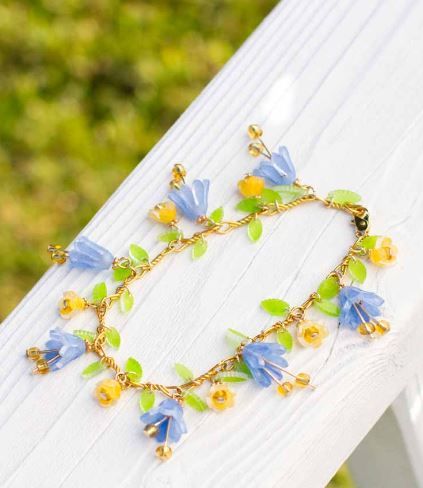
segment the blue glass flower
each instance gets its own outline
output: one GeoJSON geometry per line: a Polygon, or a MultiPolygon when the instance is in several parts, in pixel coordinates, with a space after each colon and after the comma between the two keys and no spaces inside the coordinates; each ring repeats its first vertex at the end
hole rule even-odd
{"type": "Polygon", "coordinates": [[[114,259],[113,255],[106,249],[90,240],[86,236],[82,236],[74,240],[73,247],[69,252],[69,259],[71,267],[83,269],[91,269],[102,270],[110,268],[114,259]]]}
{"type": "Polygon", "coordinates": [[[277,153],[273,152],[270,160],[262,160],[258,168],[253,171],[253,175],[263,177],[267,183],[272,186],[292,184],[296,179],[296,172],[288,151],[285,146],[281,146],[277,153]]]}
{"type": "Polygon", "coordinates": [[[173,442],[178,442],[182,434],[186,433],[187,429],[183,417],[183,409],[178,401],[171,399],[164,399],[158,406],[143,414],[140,418],[141,421],[146,424],[146,427],[156,426],[155,437],[158,442],[163,442],[167,439],[173,442]]]}
{"type": "Polygon", "coordinates": [[[340,315],[340,325],[352,329],[356,329],[362,324],[374,320],[381,315],[380,308],[384,301],[381,297],[374,293],[366,291],[354,286],[344,286],[339,293],[340,315]]]}
{"type": "Polygon", "coordinates": [[[196,221],[199,217],[203,217],[207,215],[208,202],[209,180],[194,180],[191,187],[188,185],[184,185],[179,189],[175,189],[170,192],[168,196],[171,201],[177,206],[178,210],[186,216],[189,220],[196,221]]]}
{"type": "Polygon", "coordinates": [[[256,382],[263,387],[266,387],[270,386],[272,380],[277,382],[282,379],[283,373],[281,369],[287,367],[288,363],[283,357],[286,351],[284,347],[276,343],[261,343],[253,342],[244,346],[242,354],[244,361],[248,367],[256,382]]]}
{"type": "Polygon", "coordinates": [[[63,368],[67,364],[80,356],[86,352],[86,344],[84,340],[72,334],[65,332],[58,328],[57,328],[50,331],[50,338],[46,343],[46,350],[43,356],[48,363],[50,371],[55,371],[63,368]]]}

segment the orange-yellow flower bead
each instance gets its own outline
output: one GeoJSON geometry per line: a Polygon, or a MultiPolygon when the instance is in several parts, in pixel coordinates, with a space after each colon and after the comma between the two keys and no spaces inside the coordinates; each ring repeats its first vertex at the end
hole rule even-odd
{"type": "Polygon", "coordinates": [[[299,323],[297,327],[297,338],[301,345],[308,347],[316,348],[320,346],[325,338],[328,336],[328,332],[327,327],[320,323],[306,320],[299,323]]]}
{"type": "Polygon", "coordinates": [[[115,403],[120,397],[121,393],[121,385],[117,380],[113,379],[106,379],[97,384],[95,391],[95,396],[101,406],[108,407],[115,403]]]}
{"type": "Polygon", "coordinates": [[[251,175],[248,175],[238,182],[238,188],[240,192],[243,196],[247,198],[260,196],[263,191],[265,184],[264,179],[260,177],[251,175]]]}
{"type": "Polygon", "coordinates": [[[176,206],[173,202],[169,201],[165,201],[155,206],[149,213],[150,218],[160,223],[168,225],[174,223],[177,219],[177,211],[176,206]]]}
{"type": "Polygon", "coordinates": [[[78,296],[75,292],[71,291],[67,291],[63,293],[63,297],[59,302],[59,310],[61,317],[65,319],[69,319],[73,316],[79,311],[86,309],[86,301],[82,298],[78,296]]]}
{"type": "Polygon", "coordinates": [[[232,392],[226,384],[222,383],[216,383],[211,386],[209,393],[207,397],[207,403],[210,408],[216,411],[222,411],[234,405],[235,393],[232,392]]]}
{"type": "Polygon", "coordinates": [[[388,237],[379,237],[374,248],[369,250],[369,257],[371,262],[376,265],[382,267],[391,265],[395,263],[397,259],[398,250],[396,246],[392,244],[392,239],[388,237]]]}

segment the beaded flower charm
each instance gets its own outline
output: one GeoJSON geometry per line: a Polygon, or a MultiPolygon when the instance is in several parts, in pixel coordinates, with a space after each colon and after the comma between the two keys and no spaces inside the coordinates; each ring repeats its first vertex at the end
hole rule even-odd
{"type": "Polygon", "coordinates": [[[172,446],[188,431],[184,419],[184,409],[188,407],[200,412],[210,410],[221,413],[235,406],[237,384],[253,380],[258,387],[267,388],[273,384],[281,397],[287,397],[295,391],[315,388],[308,373],[292,373],[287,369],[289,356],[299,347],[320,348],[328,341],[331,325],[308,315],[312,307],[316,313],[337,319],[343,333],[357,333],[358,340],[379,338],[390,330],[390,324],[382,316],[383,299],[379,295],[361,288],[367,277],[366,259],[378,266],[389,266],[396,262],[398,251],[390,238],[369,234],[369,212],[359,203],[361,198],[357,193],[347,190],[333,190],[325,198],[317,196],[312,186],[301,184],[287,148],[281,145],[276,152],[269,150],[262,139],[263,131],[258,125],[252,125],[247,129],[251,141],[248,148],[252,156],[261,158],[256,166],[238,181],[237,190],[242,197],[234,209],[243,215],[235,220],[224,219],[224,207],[218,207],[209,214],[209,179],[197,179],[187,183],[187,172],[180,162],[174,166],[167,198],[153,207],[148,214],[152,220],[168,227],[158,238],[163,247],[152,259],[144,248],[135,243],[129,245],[127,256],[114,258],[111,252],[83,236],[76,239],[68,251],[57,245],[48,246],[52,260],[59,265],[68,261],[72,268],[99,271],[112,269],[113,290],[109,291],[112,285],[105,281],[95,284],[90,297],[83,297],[73,291],[64,291],[59,303],[59,314],[64,320],[88,309],[95,313],[98,322],[94,330],[74,330],[72,334],[57,328],[51,330],[44,349],[32,347],[27,350],[27,357],[37,365],[32,372],[42,374],[59,370],[85,353],[95,355],[95,361],[85,366],[82,372],[84,380],[106,374],[95,386],[94,396],[100,406],[106,408],[113,406],[128,389],[139,390],[140,419],[146,436],[157,440],[156,456],[162,461],[172,457],[172,446]],[[338,210],[348,215],[353,225],[354,240],[340,262],[305,299],[303,303],[293,307],[278,296],[261,300],[261,310],[274,318],[273,324],[261,330],[253,337],[231,328],[225,334],[232,353],[198,376],[180,362],[173,366],[180,380],[179,384],[167,385],[143,380],[143,368],[137,359],[130,357],[120,366],[109,351],[119,349],[121,338],[117,329],[108,324],[108,312],[118,302],[122,313],[130,313],[135,300],[129,286],[150,272],[165,258],[190,248],[195,260],[205,255],[210,236],[223,235],[246,226],[248,239],[253,243],[259,240],[263,232],[262,219],[278,215],[312,201],[326,208],[338,210]],[[197,231],[186,238],[181,227],[187,224],[186,219],[197,225],[197,231]],[[156,395],[163,397],[156,407],[156,395]]]}

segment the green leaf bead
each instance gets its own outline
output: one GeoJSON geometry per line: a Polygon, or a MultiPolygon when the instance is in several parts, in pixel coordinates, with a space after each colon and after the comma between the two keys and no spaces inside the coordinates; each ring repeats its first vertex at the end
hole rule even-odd
{"type": "Polygon", "coordinates": [[[90,364],[83,370],[81,374],[84,379],[89,379],[99,374],[106,369],[106,366],[102,365],[104,364],[99,361],[97,361],[90,364]]]}
{"type": "Polygon", "coordinates": [[[177,229],[173,230],[171,230],[167,232],[163,233],[158,236],[158,240],[162,242],[168,243],[170,242],[179,240],[183,235],[181,231],[177,229]]]}
{"type": "Polygon", "coordinates": [[[319,286],[317,292],[322,299],[330,299],[335,297],[339,292],[340,288],[338,280],[334,276],[330,276],[322,281],[319,286]]]}
{"type": "Polygon", "coordinates": [[[277,331],[276,336],[277,342],[284,347],[287,352],[291,352],[293,345],[293,337],[289,331],[285,329],[286,330],[281,330],[277,331]]]}
{"type": "Polygon", "coordinates": [[[280,317],[285,315],[288,311],[290,307],[288,303],[282,300],[273,298],[271,299],[266,299],[261,302],[261,308],[269,314],[273,316],[277,316],[280,317]]]}
{"type": "Polygon", "coordinates": [[[139,404],[140,410],[144,413],[151,409],[154,405],[155,401],[155,393],[152,391],[147,390],[143,390],[140,395],[139,404]]]}
{"type": "Polygon", "coordinates": [[[125,290],[122,294],[120,298],[120,308],[123,313],[127,313],[132,309],[134,302],[134,298],[132,294],[129,290],[125,290]]]}
{"type": "Polygon", "coordinates": [[[118,268],[113,270],[113,277],[114,281],[123,281],[131,275],[131,270],[127,268],[118,268]]]}
{"type": "Polygon", "coordinates": [[[360,246],[365,249],[373,249],[376,245],[379,236],[365,236],[360,242],[360,246]]]}
{"type": "Polygon", "coordinates": [[[276,191],[273,190],[275,189],[264,188],[261,195],[261,201],[266,204],[269,203],[276,203],[274,202],[282,203],[282,198],[280,194],[276,191]]]}
{"type": "Polygon", "coordinates": [[[252,213],[257,211],[260,210],[261,206],[261,200],[257,198],[253,197],[249,198],[246,198],[242,200],[236,205],[236,209],[240,211],[248,213],[252,213]]]}
{"type": "Polygon", "coordinates": [[[249,222],[247,231],[249,239],[253,242],[257,242],[260,238],[262,234],[262,224],[261,220],[257,219],[255,219],[249,222]]]}
{"type": "Polygon", "coordinates": [[[361,260],[357,259],[354,259],[349,261],[348,266],[348,271],[352,279],[360,284],[364,282],[366,278],[367,274],[366,266],[364,264],[361,260]]]}
{"type": "Polygon", "coordinates": [[[336,317],[340,316],[340,310],[338,306],[338,305],[333,302],[328,300],[322,299],[322,300],[314,302],[314,306],[320,310],[320,311],[329,316],[336,317]]]}
{"type": "Polygon", "coordinates": [[[200,239],[193,245],[192,252],[192,259],[194,260],[198,259],[204,255],[206,253],[208,245],[206,240],[204,239],[200,239]]]}
{"type": "Polygon", "coordinates": [[[192,372],[189,368],[184,365],[180,363],[176,363],[174,366],[175,371],[178,375],[184,382],[188,382],[192,380],[194,376],[192,372]]]}
{"type": "Polygon", "coordinates": [[[230,383],[234,383],[243,382],[249,380],[250,378],[248,375],[241,372],[224,372],[217,375],[216,376],[216,380],[219,381],[230,383]]]}
{"type": "Polygon", "coordinates": [[[228,328],[225,335],[225,338],[229,346],[234,348],[236,349],[243,342],[248,341],[248,336],[232,328],[228,328]]]}
{"type": "Polygon", "coordinates": [[[106,343],[111,347],[115,349],[119,349],[121,342],[121,338],[119,333],[117,329],[113,327],[109,327],[105,332],[106,339],[106,343]]]}
{"type": "Polygon", "coordinates": [[[141,364],[134,358],[133,357],[129,357],[125,365],[125,370],[130,380],[135,382],[139,381],[142,377],[143,372],[141,364]]]}
{"type": "Polygon", "coordinates": [[[129,254],[132,260],[136,265],[140,264],[144,262],[148,262],[149,258],[148,252],[140,246],[136,244],[131,244],[129,247],[129,254]]]}
{"type": "Polygon", "coordinates": [[[186,404],[190,407],[199,412],[202,412],[208,409],[208,404],[195,393],[190,391],[185,393],[184,398],[186,404]]]}
{"type": "Polygon", "coordinates": [[[223,207],[219,207],[212,212],[209,217],[214,223],[220,223],[222,220],[224,216],[224,211],[223,207]]]}
{"type": "Polygon", "coordinates": [[[242,360],[237,361],[234,366],[234,371],[236,371],[244,374],[250,378],[254,377],[253,376],[245,362],[241,359],[242,360]]]}
{"type": "Polygon", "coordinates": [[[328,194],[327,199],[334,203],[341,204],[348,204],[346,203],[355,204],[361,200],[361,196],[353,191],[339,189],[341,190],[334,190],[328,194]]]}
{"type": "Polygon", "coordinates": [[[107,296],[107,286],[105,282],[101,282],[95,285],[92,293],[92,297],[93,301],[97,303],[107,296]]]}
{"type": "Polygon", "coordinates": [[[278,192],[281,197],[283,203],[287,204],[299,198],[303,197],[306,193],[305,189],[292,184],[290,185],[280,185],[273,187],[274,191],[278,192]]]}
{"type": "Polygon", "coordinates": [[[89,343],[93,343],[96,337],[96,335],[94,332],[80,329],[73,331],[73,335],[77,336],[86,341],[89,343]]]}

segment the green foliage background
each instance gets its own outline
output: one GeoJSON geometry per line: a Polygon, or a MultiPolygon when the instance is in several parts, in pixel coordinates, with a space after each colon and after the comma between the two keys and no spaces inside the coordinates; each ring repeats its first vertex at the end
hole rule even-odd
{"type": "MultiPolygon", "coordinates": [[[[49,242],[68,243],[90,219],[97,210],[228,59],[276,3],[276,0],[157,0],[145,1],[93,0],[3,0],[0,6],[0,319],[4,318],[25,294],[50,264],[45,248],[49,242]]],[[[342,470],[332,482],[331,487],[349,487],[348,476],[342,470]]]]}

